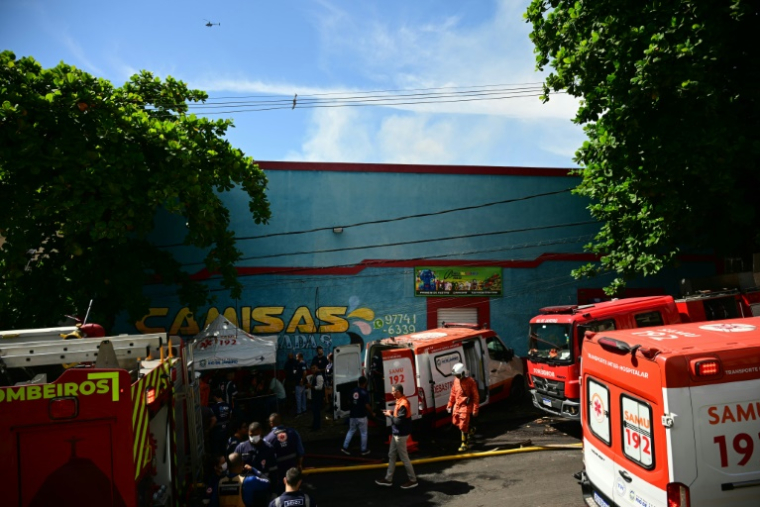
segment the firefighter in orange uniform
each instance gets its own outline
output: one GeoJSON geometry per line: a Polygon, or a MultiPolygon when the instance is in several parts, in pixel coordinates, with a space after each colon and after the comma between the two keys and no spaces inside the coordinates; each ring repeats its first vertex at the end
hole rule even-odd
{"type": "Polygon", "coordinates": [[[479,396],[477,384],[475,380],[467,376],[465,368],[462,363],[457,363],[452,367],[452,372],[456,378],[453,383],[447,407],[447,411],[452,414],[452,422],[462,431],[462,443],[459,449],[460,453],[470,448],[470,429],[469,425],[471,416],[477,417],[479,404],[479,396]]]}

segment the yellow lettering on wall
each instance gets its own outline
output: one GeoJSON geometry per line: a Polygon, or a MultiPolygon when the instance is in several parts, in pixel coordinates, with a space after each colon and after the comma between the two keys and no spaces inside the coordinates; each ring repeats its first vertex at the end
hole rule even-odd
{"type": "Polygon", "coordinates": [[[286,330],[287,333],[293,333],[297,331],[303,333],[315,333],[316,329],[313,318],[308,307],[302,306],[295,311],[286,330]],[[304,324],[300,324],[303,320],[304,324]]]}
{"type": "Polygon", "coordinates": [[[266,325],[258,325],[253,327],[251,333],[280,333],[284,328],[284,321],[274,316],[282,314],[285,308],[281,306],[279,307],[260,307],[254,308],[251,315],[252,319],[266,325]]]}
{"type": "Polygon", "coordinates": [[[246,332],[250,332],[251,326],[251,307],[241,307],[241,317],[242,325],[241,329],[242,329],[246,332]]]}
{"type": "Polygon", "coordinates": [[[339,317],[339,315],[345,315],[347,307],[321,307],[317,309],[316,316],[321,321],[330,323],[332,325],[320,325],[318,333],[339,333],[346,332],[349,328],[349,324],[347,320],[339,317]]]}
{"type": "Polygon", "coordinates": [[[150,308],[148,314],[144,316],[141,320],[135,323],[135,327],[142,333],[148,334],[153,333],[161,333],[165,332],[165,327],[157,328],[159,327],[149,327],[146,322],[149,318],[156,317],[163,317],[168,316],[169,308],[162,307],[160,308],[150,308]]]}
{"type": "MultiPolygon", "coordinates": [[[[233,307],[227,307],[224,312],[224,317],[238,328],[238,321],[236,309],[233,307]]],[[[204,329],[216,319],[220,314],[216,307],[210,307],[207,314],[206,321],[204,325],[204,329]]]]}
{"type": "Polygon", "coordinates": [[[188,307],[185,307],[178,311],[176,315],[169,331],[169,335],[175,336],[179,334],[190,335],[197,335],[200,331],[198,325],[188,307]]]}

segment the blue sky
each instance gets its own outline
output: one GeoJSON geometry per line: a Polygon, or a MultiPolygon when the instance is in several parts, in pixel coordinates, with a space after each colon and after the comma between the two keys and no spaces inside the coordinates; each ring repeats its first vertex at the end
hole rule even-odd
{"type": "MultiPolygon", "coordinates": [[[[17,56],[32,56],[46,67],[65,62],[120,85],[141,68],[163,77],[170,75],[209,93],[210,98],[264,96],[263,100],[332,93],[331,98],[368,91],[497,85],[541,82],[543,75],[536,72],[529,28],[522,17],[529,0],[365,0],[281,0],[275,1],[119,0],[1,0],[0,5],[0,48],[13,50],[17,56]],[[206,28],[206,19],[222,25],[206,28]]],[[[572,155],[585,139],[581,128],[570,122],[578,103],[568,96],[556,96],[546,105],[535,98],[381,107],[302,108],[227,114],[237,125],[228,135],[233,144],[258,160],[297,160],[335,162],[413,163],[553,167],[573,167],[572,155]]]]}

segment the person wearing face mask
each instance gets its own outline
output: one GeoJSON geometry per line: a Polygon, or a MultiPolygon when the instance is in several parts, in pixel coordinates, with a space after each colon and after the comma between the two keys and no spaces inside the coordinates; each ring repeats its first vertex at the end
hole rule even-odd
{"type": "Polygon", "coordinates": [[[462,363],[458,363],[453,366],[451,370],[455,377],[447,406],[447,410],[452,416],[452,423],[460,429],[462,433],[462,443],[459,449],[460,452],[467,451],[470,447],[470,418],[478,416],[479,402],[479,395],[477,385],[474,379],[467,376],[465,368],[462,363]]]}
{"type": "Polygon", "coordinates": [[[243,460],[245,473],[250,472],[254,469],[261,473],[264,477],[268,478],[276,476],[277,468],[277,459],[271,445],[262,439],[262,427],[258,422],[254,422],[249,425],[248,432],[248,440],[238,445],[234,452],[241,455],[243,460]]]}

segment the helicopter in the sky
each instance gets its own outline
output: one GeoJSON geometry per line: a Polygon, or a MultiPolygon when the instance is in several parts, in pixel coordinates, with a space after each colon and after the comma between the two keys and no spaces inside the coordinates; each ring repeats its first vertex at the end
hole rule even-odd
{"type": "Polygon", "coordinates": [[[212,23],[212,22],[208,20],[204,20],[208,22],[204,25],[207,27],[211,27],[217,25],[215,26],[219,26],[221,25],[220,21],[219,23],[212,23]]]}

